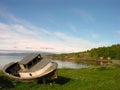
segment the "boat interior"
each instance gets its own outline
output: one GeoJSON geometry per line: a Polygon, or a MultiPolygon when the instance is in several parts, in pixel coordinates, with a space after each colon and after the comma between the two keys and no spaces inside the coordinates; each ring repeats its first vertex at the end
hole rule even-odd
{"type": "MultiPolygon", "coordinates": [[[[44,60],[42,60],[42,58],[40,54],[38,56],[37,54],[32,54],[26,57],[24,59],[19,62],[17,62],[9,66],[9,67],[5,70],[6,73],[10,74],[10,75],[16,76],[16,77],[20,77],[19,73],[20,71],[29,71],[31,68],[34,67],[37,63],[39,63],[40,61],[43,62],[43,61],[45,62],[44,60]]],[[[44,63],[41,63],[41,65],[39,64],[39,66],[43,66],[44,65],[44,63]]],[[[46,60],[46,61],[48,61],[46,60]]],[[[37,66],[38,66],[38,65],[37,66]]]]}

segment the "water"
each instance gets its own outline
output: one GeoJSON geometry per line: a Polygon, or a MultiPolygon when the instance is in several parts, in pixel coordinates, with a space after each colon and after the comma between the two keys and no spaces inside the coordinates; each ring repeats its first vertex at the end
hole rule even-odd
{"type": "Polygon", "coordinates": [[[25,55],[23,54],[15,54],[17,55],[7,54],[6,55],[4,54],[2,55],[0,55],[0,69],[6,64],[10,63],[11,62],[15,62],[19,61],[25,57],[25,55]]]}
{"type": "Polygon", "coordinates": [[[88,66],[87,65],[72,63],[74,62],[62,61],[54,60],[56,61],[53,61],[58,63],[58,68],[70,68],[77,69],[84,68],[88,68],[88,66]]]}
{"type": "MultiPolygon", "coordinates": [[[[0,53],[0,69],[2,69],[2,67],[6,64],[7,64],[11,62],[15,62],[19,61],[29,54],[30,53],[0,53]]],[[[76,69],[83,68],[87,68],[87,66],[82,64],[78,64],[70,62],[64,61],[66,62],[55,60],[53,61],[58,63],[58,68],[72,68],[76,69]]]]}

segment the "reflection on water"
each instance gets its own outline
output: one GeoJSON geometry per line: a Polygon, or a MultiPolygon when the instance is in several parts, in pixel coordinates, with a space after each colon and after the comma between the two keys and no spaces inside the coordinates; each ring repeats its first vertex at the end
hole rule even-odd
{"type": "Polygon", "coordinates": [[[72,68],[76,69],[83,68],[87,68],[88,66],[81,64],[77,64],[72,62],[64,61],[60,61],[57,60],[53,61],[58,63],[58,68],[72,68]]]}
{"type": "MultiPolygon", "coordinates": [[[[0,69],[6,64],[10,63],[11,62],[15,62],[19,61],[25,57],[27,55],[25,54],[18,54],[14,55],[8,54],[6,55],[0,55],[0,69]]],[[[83,68],[87,68],[87,66],[86,65],[71,63],[73,62],[68,62],[64,61],[66,62],[56,60],[53,62],[57,62],[58,64],[58,68],[72,68],[76,69],[83,68]]]]}

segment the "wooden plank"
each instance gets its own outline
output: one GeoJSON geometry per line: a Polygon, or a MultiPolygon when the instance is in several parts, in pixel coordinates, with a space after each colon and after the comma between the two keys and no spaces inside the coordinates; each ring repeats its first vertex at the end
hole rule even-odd
{"type": "Polygon", "coordinates": [[[32,60],[38,56],[42,56],[39,54],[31,54],[21,60],[19,63],[22,64],[26,65],[27,64],[32,60]]]}

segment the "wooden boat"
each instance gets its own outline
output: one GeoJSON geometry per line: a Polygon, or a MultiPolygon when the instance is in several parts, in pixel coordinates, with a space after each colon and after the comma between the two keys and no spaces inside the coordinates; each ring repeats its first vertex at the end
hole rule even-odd
{"type": "Polygon", "coordinates": [[[17,79],[22,80],[29,80],[41,78],[43,77],[50,80],[58,78],[57,77],[56,70],[58,65],[57,64],[56,62],[53,62],[48,59],[43,59],[40,54],[31,54],[29,55],[20,61],[18,62],[12,62],[4,66],[3,71],[7,76],[17,79]]]}

